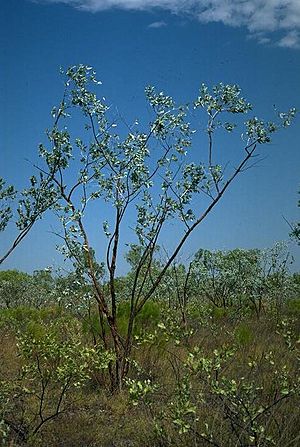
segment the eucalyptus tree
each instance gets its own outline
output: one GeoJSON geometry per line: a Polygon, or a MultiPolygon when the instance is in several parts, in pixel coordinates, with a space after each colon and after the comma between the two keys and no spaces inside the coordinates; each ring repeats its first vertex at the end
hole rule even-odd
{"type": "Polygon", "coordinates": [[[191,262],[186,265],[175,260],[174,261],[164,276],[164,278],[159,287],[158,292],[168,304],[168,309],[178,309],[180,313],[182,327],[187,328],[187,313],[188,305],[192,297],[198,297],[199,289],[195,287],[196,283],[193,271],[193,262],[191,262]]]}
{"type": "Polygon", "coordinates": [[[293,264],[294,260],[289,251],[288,243],[283,242],[277,242],[274,246],[268,249],[262,250],[260,260],[262,275],[262,286],[259,300],[264,300],[269,302],[269,305],[276,306],[278,312],[281,313],[283,304],[286,303],[286,300],[294,297],[295,293],[297,293],[297,289],[294,284],[290,272],[290,266],[293,264]]]}
{"type": "Polygon", "coordinates": [[[29,286],[31,278],[28,274],[14,270],[9,270],[5,271],[0,271],[0,308],[5,307],[9,308],[14,306],[27,304],[24,297],[29,286]]]}
{"type": "Polygon", "coordinates": [[[250,296],[260,295],[262,287],[262,277],[261,252],[255,249],[249,250],[238,249],[226,251],[217,251],[213,252],[201,249],[195,255],[192,265],[193,278],[197,285],[199,295],[203,297],[217,307],[227,307],[240,304],[244,307],[250,296]]]}
{"type": "Polygon", "coordinates": [[[239,86],[219,84],[210,92],[207,86],[202,85],[198,96],[191,105],[178,106],[171,97],[151,87],[145,88],[146,97],[152,117],[147,130],[141,129],[137,121],[116,133],[117,124],[114,115],[103,97],[99,98],[96,93],[100,83],[91,67],[80,65],[69,68],[65,73],[65,86],[62,100],[52,111],[54,124],[47,134],[49,141],[47,145],[41,144],[39,152],[43,161],[39,167],[41,175],[52,180],[55,190],[56,202],[55,211],[62,223],[63,252],[66,257],[72,259],[77,269],[91,282],[100,311],[109,329],[109,336],[103,333],[103,342],[106,347],[112,341],[116,362],[110,370],[112,384],[115,389],[120,389],[128,371],[133,341],[133,332],[135,319],[147,301],[153,296],[169,268],[190,236],[219,202],[234,180],[250,166],[259,146],[269,142],[272,134],[279,128],[289,125],[296,112],[294,108],[280,116],[279,123],[265,122],[254,116],[246,121],[241,142],[240,160],[228,175],[216,160],[214,137],[217,130],[232,132],[236,124],[224,120],[229,116],[244,115],[253,107],[242,97],[239,86]],[[140,248],[133,270],[133,276],[129,299],[130,311],[126,336],[121,336],[118,325],[118,296],[116,288],[116,275],[122,245],[127,245],[121,231],[128,225],[128,219],[133,222],[133,233],[140,248]],[[154,270],[156,248],[168,227],[168,223],[176,220],[177,239],[175,247],[165,263],[154,270]],[[206,161],[199,161],[199,149],[195,139],[195,132],[187,119],[192,106],[195,115],[204,113],[206,117],[204,126],[208,139],[206,161]],[[89,228],[88,209],[93,201],[92,212],[101,222],[107,242],[92,246],[89,228]],[[84,136],[73,138],[67,126],[73,116],[78,120],[78,114],[83,118],[84,136]],[[106,270],[108,285],[103,282],[102,267],[106,270]],[[112,209],[114,217],[109,218],[112,209]]]}
{"type": "Polygon", "coordinates": [[[215,306],[224,308],[232,306],[244,308],[250,305],[259,317],[262,310],[264,302],[277,306],[283,303],[287,297],[293,296],[293,286],[288,268],[293,261],[289,252],[288,247],[285,243],[276,243],[273,247],[265,250],[253,249],[249,250],[237,249],[225,251],[212,251],[202,249],[197,252],[191,263],[191,276],[200,296],[206,299],[215,306]]]}

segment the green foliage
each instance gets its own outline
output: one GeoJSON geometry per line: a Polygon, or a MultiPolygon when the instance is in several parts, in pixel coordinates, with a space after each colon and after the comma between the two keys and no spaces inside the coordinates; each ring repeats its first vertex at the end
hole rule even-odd
{"type": "Polygon", "coordinates": [[[269,352],[257,361],[248,361],[248,372],[243,365],[243,375],[232,376],[230,365],[237,356],[237,351],[234,347],[215,349],[210,356],[205,355],[197,346],[188,356],[186,363],[186,369],[185,376],[179,380],[177,388],[163,414],[163,419],[170,420],[177,428],[179,435],[189,434],[188,440],[194,439],[205,443],[221,446],[236,445],[262,446],[277,445],[273,437],[274,427],[271,423],[283,401],[299,395],[299,381],[294,382],[293,375],[295,370],[275,361],[273,352],[269,352]],[[270,385],[264,383],[264,372],[267,368],[273,380],[270,385]],[[218,418],[219,428],[215,425],[214,418],[218,418]],[[204,417],[203,409],[207,407],[204,417]],[[221,426],[222,431],[218,432],[221,426]],[[209,414],[213,410],[213,415],[209,414]]]}
{"type": "Polygon", "coordinates": [[[15,249],[29,232],[33,226],[43,215],[49,208],[50,210],[56,201],[57,193],[56,187],[54,186],[52,174],[45,174],[41,171],[38,178],[35,176],[30,177],[30,186],[17,193],[12,185],[5,188],[5,181],[0,177],[0,232],[4,230],[13,216],[15,217],[15,223],[18,231],[17,235],[6,251],[0,255],[0,264],[2,264],[5,260],[15,249]]]}
{"type": "Polygon", "coordinates": [[[241,89],[236,85],[225,85],[222,83],[220,83],[213,88],[213,95],[209,93],[208,87],[204,84],[201,85],[200,95],[195,102],[195,107],[205,107],[209,113],[213,114],[216,112],[226,111],[226,112],[235,114],[238,113],[244,113],[249,111],[252,109],[252,105],[246,101],[243,97],[240,97],[241,89]]]}
{"type": "Polygon", "coordinates": [[[58,318],[64,314],[65,310],[59,306],[45,307],[39,309],[37,308],[25,306],[17,306],[19,307],[8,308],[0,310],[0,327],[11,327],[20,330],[26,329],[30,324],[42,322],[42,323],[46,324],[50,323],[53,319],[58,318]]]}
{"type": "MultiPolygon", "coordinates": [[[[287,246],[282,243],[277,243],[271,249],[263,250],[245,250],[237,249],[229,251],[219,251],[211,252],[207,250],[199,250],[191,264],[192,280],[199,293],[218,308],[234,306],[241,309],[248,306],[254,309],[258,316],[262,310],[264,301],[280,310],[284,301],[296,294],[296,287],[289,273],[289,266],[292,262],[287,246]]],[[[214,310],[215,315],[222,314],[222,310],[214,310]]]]}
{"type": "Polygon", "coordinates": [[[17,347],[21,365],[21,369],[13,382],[5,381],[1,383],[0,395],[2,400],[6,399],[4,420],[5,426],[17,434],[20,439],[30,443],[45,424],[57,417],[67,409],[72,393],[86,385],[97,372],[107,369],[110,363],[114,359],[114,355],[100,346],[90,347],[84,343],[79,322],[73,318],[65,316],[53,319],[53,314],[50,322],[30,320],[27,326],[17,333],[17,347]],[[19,410],[20,402],[22,409],[21,414],[19,410]]]}
{"type": "MultiPolygon", "coordinates": [[[[85,443],[107,447],[109,442],[121,446],[128,441],[135,447],[145,446],[158,447],[162,445],[184,447],[188,445],[210,445],[214,443],[220,447],[290,445],[296,447],[300,384],[298,379],[299,363],[298,319],[296,314],[291,315],[291,309],[283,309],[284,314],[278,323],[271,312],[257,321],[250,315],[242,315],[242,321],[231,320],[230,309],[220,308],[223,316],[214,321],[210,306],[206,305],[195,313],[193,299],[187,327],[182,326],[180,308],[168,309],[167,303],[148,302],[142,319],[135,329],[139,331],[134,340],[134,352],[131,358],[129,374],[122,392],[111,395],[106,376],[115,357],[99,343],[95,344],[83,329],[88,314],[78,313],[76,318],[70,308],[68,312],[60,307],[1,309],[2,323],[0,327],[2,342],[0,355],[4,360],[0,365],[1,382],[0,387],[0,431],[5,446],[12,442],[18,445],[45,445],[52,447],[64,442],[67,446],[85,443]]],[[[129,309],[128,303],[122,304],[119,309],[125,320],[129,309]]]]}
{"type": "Polygon", "coordinates": [[[278,325],[278,332],[283,338],[287,347],[290,351],[295,352],[298,356],[298,362],[300,359],[300,353],[299,348],[300,338],[295,327],[296,320],[292,318],[285,318],[281,320],[281,321],[278,325]]]}
{"type": "Polygon", "coordinates": [[[25,302],[24,296],[28,290],[28,284],[30,280],[30,276],[25,273],[14,270],[9,270],[0,272],[0,307],[11,307],[25,302]]]}
{"type": "MultiPolygon", "coordinates": [[[[152,301],[148,301],[145,305],[141,311],[138,315],[135,321],[134,333],[135,335],[150,331],[157,326],[161,315],[161,308],[160,304],[152,301]]],[[[125,334],[127,328],[130,310],[130,304],[127,300],[119,303],[118,310],[118,320],[120,331],[125,334]]]]}
{"type": "Polygon", "coordinates": [[[236,328],[235,332],[235,336],[237,343],[243,346],[247,345],[252,342],[253,338],[253,332],[251,328],[252,327],[250,327],[244,323],[242,323],[236,328]]]}
{"type": "Polygon", "coordinates": [[[22,282],[28,280],[30,276],[27,273],[21,272],[17,270],[6,270],[0,272],[0,283],[5,282],[3,281],[14,282],[22,282]]]}
{"type": "Polygon", "coordinates": [[[218,307],[213,307],[212,312],[212,316],[217,320],[219,320],[223,318],[227,315],[228,315],[228,310],[226,308],[218,307]]]}
{"type": "Polygon", "coordinates": [[[5,307],[24,306],[22,305],[40,307],[51,302],[53,297],[53,291],[55,282],[51,275],[51,271],[48,269],[36,271],[31,275],[13,270],[4,271],[0,272],[0,307],[5,307]]]}
{"type": "Polygon", "coordinates": [[[300,298],[296,298],[298,299],[292,299],[287,302],[287,308],[291,314],[298,316],[300,316],[300,298]]]}
{"type": "Polygon", "coordinates": [[[18,335],[17,343],[21,355],[25,362],[23,369],[23,373],[25,376],[29,373],[31,380],[34,380],[47,382],[52,381],[61,385],[80,387],[91,378],[91,372],[94,370],[107,368],[109,363],[114,358],[109,352],[103,352],[100,347],[91,348],[83,345],[80,333],[80,327],[76,321],[61,319],[47,325],[36,323],[29,325],[26,332],[18,335]]]}
{"type": "Polygon", "coordinates": [[[0,231],[4,231],[4,230],[8,224],[12,216],[12,210],[10,205],[10,201],[15,198],[16,193],[13,186],[11,186],[5,187],[5,181],[0,176],[0,231]]]}
{"type": "Polygon", "coordinates": [[[54,205],[57,195],[57,191],[52,181],[51,175],[45,175],[41,172],[38,179],[34,175],[30,179],[30,187],[23,190],[20,194],[21,196],[18,203],[17,214],[18,212],[18,219],[16,223],[17,227],[21,232],[31,227],[35,222],[41,218],[44,213],[54,205]]]}
{"type": "Polygon", "coordinates": [[[260,263],[259,258],[260,254],[258,250],[243,250],[238,249],[230,251],[221,251],[211,252],[207,250],[199,250],[196,254],[193,263],[193,272],[199,288],[205,297],[218,307],[226,307],[236,303],[239,298],[244,295],[256,293],[260,286],[259,282],[260,272],[260,263]]]}
{"type": "Polygon", "coordinates": [[[128,378],[126,381],[126,384],[128,388],[130,399],[133,405],[136,406],[142,402],[145,404],[149,403],[150,396],[157,390],[157,385],[153,384],[150,379],[141,380],[137,380],[128,378]]]}
{"type": "Polygon", "coordinates": [[[192,427],[198,420],[196,416],[196,411],[197,409],[192,399],[192,387],[189,376],[187,375],[180,379],[180,381],[177,386],[175,395],[175,399],[171,401],[169,405],[172,422],[175,426],[178,431],[179,435],[182,435],[189,432],[192,427]]]}

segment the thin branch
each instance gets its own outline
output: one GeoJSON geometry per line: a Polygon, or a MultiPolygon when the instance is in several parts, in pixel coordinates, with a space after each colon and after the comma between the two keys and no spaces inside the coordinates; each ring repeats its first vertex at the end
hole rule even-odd
{"type": "Polygon", "coordinates": [[[156,279],[153,285],[140,303],[140,304],[137,310],[137,314],[142,308],[145,303],[151,296],[161,281],[166,271],[179,252],[189,236],[192,232],[207,216],[219,201],[222,197],[225,192],[236,177],[237,175],[241,173],[243,168],[244,168],[256,149],[256,142],[251,143],[253,144],[247,146],[247,149],[251,149],[247,154],[245,158],[241,161],[239,165],[228,180],[227,180],[222,188],[216,197],[210,205],[206,209],[202,214],[186,232],[173,252],[173,253],[165,265],[156,279]]]}

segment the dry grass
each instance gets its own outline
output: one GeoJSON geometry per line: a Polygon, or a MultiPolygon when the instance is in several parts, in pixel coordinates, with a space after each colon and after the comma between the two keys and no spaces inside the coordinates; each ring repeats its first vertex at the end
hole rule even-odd
{"type": "MultiPolygon", "coordinates": [[[[300,423],[299,396],[294,396],[283,400],[266,413],[262,420],[265,430],[271,434],[275,444],[265,442],[255,443],[239,441],[233,431],[231,422],[225,414],[226,404],[213,392],[209,381],[200,374],[190,374],[190,400],[195,408],[195,413],[186,420],[193,420],[188,431],[180,434],[178,428],[174,422],[174,403],[178,397],[178,390],[188,370],[185,365],[188,354],[196,346],[200,347],[204,357],[212,357],[214,349],[220,349],[225,346],[236,346],[236,353],[220,370],[220,377],[234,378],[238,382],[245,376],[251,382],[256,381],[261,390],[257,391],[257,401],[265,405],[274,398],[274,393],[278,392],[276,370],[281,370],[286,364],[290,377],[296,382],[298,378],[296,350],[288,349],[285,339],[279,333],[276,319],[270,315],[264,315],[259,321],[252,315],[241,318],[235,318],[224,316],[211,316],[206,325],[193,320],[190,325],[197,329],[193,334],[178,341],[171,338],[166,340],[163,333],[158,332],[157,338],[151,343],[140,344],[134,351],[134,359],[140,368],[132,367],[129,377],[141,380],[148,379],[157,384],[157,389],[150,395],[148,400],[135,405],[130,401],[127,388],[120,394],[110,395],[107,377],[92,380],[85,386],[80,389],[74,389],[70,395],[66,396],[63,413],[50,421],[33,437],[28,436],[26,441],[17,436],[14,425],[33,427],[39,417],[39,410],[36,399],[22,391],[17,398],[11,400],[5,414],[5,419],[13,422],[9,436],[3,444],[12,447],[22,446],[73,447],[159,447],[177,446],[181,447],[214,445],[218,447],[236,447],[261,446],[296,447],[300,445],[299,430],[300,423]],[[204,440],[205,423],[213,434],[213,440],[204,440]],[[271,351],[276,368],[262,359],[271,351]],[[253,372],[247,364],[254,360],[259,364],[253,372]]],[[[11,325],[1,324],[0,365],[0,373],[1,381],[14,382],[20,373],[20,360],[16,344],[15,332],[11,325]]],[[[294,339],[298,327],[294,324],[294,339]]],[[[246,437],[241,433],[241,440],[246,437]]],[[[34,384],[27,383],[28,388],[34,384]]]]}

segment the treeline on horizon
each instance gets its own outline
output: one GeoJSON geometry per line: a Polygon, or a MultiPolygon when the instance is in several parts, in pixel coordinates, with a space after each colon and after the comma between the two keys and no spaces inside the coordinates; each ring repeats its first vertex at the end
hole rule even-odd
{"type": "MultiPolygon", "coordinates": [[[[249,249],[217,250],[199,249],[191,260],[184,262],[175,260],[157,290],[153,299],[160,301],[166,300],[170,307],[181,307],[183,312],[189,301],[196,299],[202,302],[207,302],[216,307],[228,307],[236,305],[239,301],[253,308],[258,316],[263,301],[278,301],[278,307],[289,299],[297,297],[299,277],[300,273],[291,273],[291,267],[294,261],[286,242],[280,242],[268,249],[249,249]]],[[[93,302],[93,286],[89,277],[74,264],[74,268],[69,270],[59,268],[55,271],[50,267],[39,270],[34,270],[32,274],[20,271],[16,269],[0,271],[0,307],[15,307],[21,305],[37,307],[53,304],[63,305],[67,307],[73,307],[75,302],[85,307],[87,301],[93,302]]],[[[115,287],[118,301],[127,301],[130,297],[135,271],[140,262],[144,247],[131,243],[129,251],[124,256],[130,268],[126,274],[115,278],[115,287]]],[[[165,263],[161,249],[157,246],[155,250],[155,257],[152,261],[151,267],[152,273],[146,272],[149,289],[154,277],[158,275],[165,263]]],[[[97,268],[101,284],[109,301],[110,297],[109,289],[110,286],[104,263],[98,263],[97,268]]]]}

